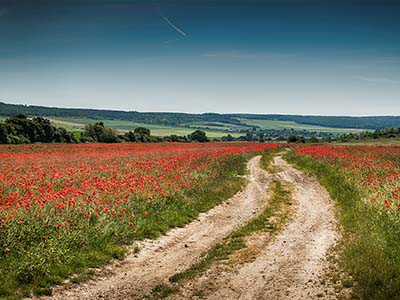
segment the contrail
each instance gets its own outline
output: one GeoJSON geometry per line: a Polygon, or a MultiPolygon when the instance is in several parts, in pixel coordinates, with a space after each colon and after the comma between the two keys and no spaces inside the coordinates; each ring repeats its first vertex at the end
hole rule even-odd
{"type": "Polygon", "coordinates": [[[165,16],[161,13],[160,12],[160,17],[166,21],[173,29],[183,36],[186,37],[187,35],[184,31],[179,28],[173,23],[165,16]]]}

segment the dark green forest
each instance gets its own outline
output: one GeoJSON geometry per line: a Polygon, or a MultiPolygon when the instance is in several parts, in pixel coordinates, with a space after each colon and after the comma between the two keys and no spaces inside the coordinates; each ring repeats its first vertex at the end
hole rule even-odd
{"type": "Polygon", "coordinates": [[[92,118],[100,120],[126,120],[140,123],[177,126],[191,122],[219,122],[240,125],[251,128],[252,126],[241,123],[240,118],[260,120],[267,120],[290,121],[301,124],[340,128],[368,129],[372,130],[388,128],[400,128],[400,116],[382,116],[360,117],[336,116],[312,116],[290,115],[266,114],[221,114],[211,113],[197,114],[175,113],[151,112],[123,111],[88,109],[62,108],[8,104],[0,102],[0,116],[14,116],[20,114],[24,114],[28,116],[57,117],[83,117],[92,118]]]}

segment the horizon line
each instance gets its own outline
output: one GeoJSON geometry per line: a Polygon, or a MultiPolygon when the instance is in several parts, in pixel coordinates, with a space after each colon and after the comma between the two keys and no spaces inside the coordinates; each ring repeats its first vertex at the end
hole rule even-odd
{"type": "Polygon", "coordinates": [[[263,113],[241,112],[196,112],[198,113],[179,111],[144,111],[134,110],[114,109],[110,108],[76,107],[71,107],[49,106],[38,104],[12,103],[2,102],[5,100],[0,100],[0,104],[13,105],[21,105],[31,107],[40,107],[56,109],[68,109],[72,110],[75,109],[86,110],[84,109],[90,110],[109,111],[122,112],[133,113],[131,112],[142,113],[160,113],[177,114],[200,115],[208,114],[231,115],[264,115],[291,116],[301,116],[308,117],[306,116],[319,117],[317,116],[326,117],[349,117],[356,118],[379,117],[400,117],[400,115],[389,115],[391,114],[383,115],[335,115],[313,114],[302,114],[280,113],[263,113]]]}

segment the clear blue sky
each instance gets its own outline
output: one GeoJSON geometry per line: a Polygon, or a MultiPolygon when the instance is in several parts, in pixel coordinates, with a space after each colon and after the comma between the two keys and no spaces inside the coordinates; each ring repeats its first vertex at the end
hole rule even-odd
{"type": "Polygon", "coordinates": [[[289,114],[357,115],[400,115],[400,1],[271,0],[259,1],[248,0],[238,1],[177,0],[173,1],[96,0],[11,1],[1,0],[0,8],[0,102],[34,104],[50,106],[102,108],[145,111],[282,113],[289,114]]]}

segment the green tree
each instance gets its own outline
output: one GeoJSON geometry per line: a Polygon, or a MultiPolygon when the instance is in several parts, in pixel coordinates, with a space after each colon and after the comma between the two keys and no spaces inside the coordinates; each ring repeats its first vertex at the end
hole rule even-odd
{"type": "Polygon", "coordinates": [[[233,141],[236,139],[230,134],[226,135],[228,136],[224,136],[220,139],[222,139],[222,141],[233,141]]]}
{"type": "Polygon", "coordinates": [[[42,142],[44,143],[59,142],[67,143],[76,142],[71,133],[62,128],[56,128],[51,124],[50,120],[40,117],[35,117],[30,119],[25,115],[20,114],[16,116],[8,118],[4,123],[0,123],[0,143],[16,144],[42,142]]]}
{"type": "Polygon", "coordinates": [[[8,133],[9,135],[7,125],[3,123],[0,123],[0,143],[3,144],[7,144],[8,142],[8,133]]]}
{"type": "Polygon", "coordinates": [[[186,142],[188,141],[186,136],[170,135],[171,136],[167,136],[163,137],[163,141],[168,142],[186,142]]]}
{"type": "Polygon", "coordinates": [[[34,143],[36,140],[36,129],[34,125],[27,117],[26,115],[20,114],[13,117],[6,119],[5,123],[11,126],[14,130],[15,136],[25,136],[28,141],[29,142],[34,143]]]}
{"type": "Polygon", "coordinates": [[[118,134],[115,130],[111,128],[105,127],[103,122],[98,122],[94,124],[87,124],[81,137],[81,141],[84,142],[95,142],[110,143],[114,143],[119,142],[118,134]]]}
{"type": "Polygon", "coordinates": [[[289,144],[290,143],[305,143],[305,138],[302,136],[298,136],[292,135],[290,136],[289,136],[287,140],[289,144]]]}
{"type": "Polygon", "coordinates": [[[136,141],[144,142],[148,142],[150,139],[151,132],[150,129],[143,127],[138,127],[134,129],[134,133],[136,141]]]}
{"type": "Polygon", "coordinates": [[[196,130],[188,136],[189,138],[189,140],[197,142],[207,142],[209,141],[207,137],[205,132],[200,130],[196,130]]]}
{"type": "Polygon", "coordinates": [[[133,142],[137,141],[136,140],[136,137],[134,133],[135,132],[130,131],[124,135],[126,136],[126,137],[128,141],[133,142]]]}
{"type": "Polygon", "coordinates": [[[40,117],[36,117],[31,120],[35,133],[35,141],[39,141],[41,142],[48,143],[53,141],[53,136],[56,130],[56,128],[51,124],[50,120],[40,117]]]}

